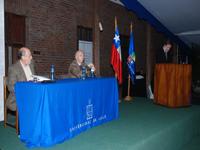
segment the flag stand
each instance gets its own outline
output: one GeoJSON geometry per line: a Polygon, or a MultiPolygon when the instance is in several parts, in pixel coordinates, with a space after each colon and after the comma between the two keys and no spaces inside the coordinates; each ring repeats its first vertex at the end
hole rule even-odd
{"type": "Polygon", "coordinates": [[[126,101],[130,101],[134,98],[130,96],[130,74],[128,77],[128,86],[127,93],[128,93],[126,97],[123,99],[126,101]]]}

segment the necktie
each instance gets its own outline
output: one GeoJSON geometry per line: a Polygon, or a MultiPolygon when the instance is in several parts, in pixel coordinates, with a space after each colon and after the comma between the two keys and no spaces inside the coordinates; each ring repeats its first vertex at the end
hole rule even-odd
{"type": "Polygon", "coordinates": [[[167,52],[165,52],[165,56],[166,60],[168,59],[167,56],[167,52]]]}

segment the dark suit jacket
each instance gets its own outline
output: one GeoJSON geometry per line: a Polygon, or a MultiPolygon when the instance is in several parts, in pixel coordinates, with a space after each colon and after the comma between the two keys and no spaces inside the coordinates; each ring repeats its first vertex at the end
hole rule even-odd
{"type": "Polygon", "coordinates": [[[166,59],[165,53],[163,49],[160,49],[160,50],[156,52],[156,63],[172,63],[173,57],[172,50],[171,50],[167,53],[167,57],[166,59]]]}
{"type": "Polygon", "coordinates": [[[68,77],[71,78],[80,78],[82,74],[82,66],[86,67],[86,69],[90,69],[89,68],[86,63],[82,63],[80,67],[75,59],[70,65],[68,71],[68,77]]]}
{"type": "MultiPolygon", "coordinates": [[[[17,61],[17,62],[9,67],[8,73],[8,77],[7,84],[9,92],[10,92],[8,98],[7,97],[7,102],[6,104],[9,109],[15,111],[16,109],[16,100],[14,92],[14,84],[18,81],[27,81],[24,71],[20,62],[21,61],[17,61]]],[[[35,71],[33,63],[31,63],[30,66],[30,68],[32,72],[32,74],[35,74],[35,71]]],[[[24,94],[26,94],[25,92],[24,94]]]]}

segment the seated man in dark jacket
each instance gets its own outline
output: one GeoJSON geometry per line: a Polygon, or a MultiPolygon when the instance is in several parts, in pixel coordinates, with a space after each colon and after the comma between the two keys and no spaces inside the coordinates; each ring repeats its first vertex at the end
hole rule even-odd
{"type": "Polygon", "coordinates": [[[95,70],[94,65],[92,63],[87,65],[84,61],[84,52],[82,50],[78,50],[75,54],[75,60],[73,60],[73,61],[70,65],[68,71],[68,77],[73,78],[80,78],[82,74],[82,67],[84,67],[87,69],[85,70],[90,70],[92,68],[94,70],[95,70]]]}

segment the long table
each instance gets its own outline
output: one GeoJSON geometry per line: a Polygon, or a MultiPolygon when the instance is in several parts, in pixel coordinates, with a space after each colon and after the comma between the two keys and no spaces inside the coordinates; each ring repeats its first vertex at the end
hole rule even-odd
{"type": "Polygon", "coordinates": [[[115,78],[89,78],[85,80],[77,79],[69,79],[59,80],[55,82],[51,83],[18,82],[15,85],[15,90],[17,105],[19,113],[20,139],[21,141],[25,142],[28,147],[45,147],[53,145],[64,141],[73,137],[86,130],[90,128],[101,124],[118,118],[118,91],[117,82],[115,78]]]}

